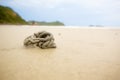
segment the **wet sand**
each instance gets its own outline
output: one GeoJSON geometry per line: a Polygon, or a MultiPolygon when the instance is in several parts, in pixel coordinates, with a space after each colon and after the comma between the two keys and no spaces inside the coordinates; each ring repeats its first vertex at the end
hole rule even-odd
{"type": "Polygon", "coordinates": [[[120,29],[104,28],[105,27],[97,28],[92,27],[86,28],[74,28],[54,27],[50,27],[30,26],[18,26],[0,25],[0,80],[120,80],[120,29]],[[55,49],[48,49],[30,48],[26,48],[23,46],[23,42],[26,37],[34,33],[34,32],[43,31],[41,30],[45,30],[52,33],[54,35],[55,39],[55,43],[57,44],[57,48],[55,49]]]}

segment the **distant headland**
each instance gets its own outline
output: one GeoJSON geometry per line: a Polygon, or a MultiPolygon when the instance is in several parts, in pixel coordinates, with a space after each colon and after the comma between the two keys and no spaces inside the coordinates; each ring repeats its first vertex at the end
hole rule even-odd
{"type": "Polygon", "coordinates": [[[42,21],[37,21],[33,20],[29,21],[24,20],[19,14],[12,9],[12,8],[0,5],[0,24],[5,24],[18,25],[40,25],[44,26],[42,25],[53,26],[64,26],[64,23],[63,23],[59,21],[48,22],[42,21]]]}

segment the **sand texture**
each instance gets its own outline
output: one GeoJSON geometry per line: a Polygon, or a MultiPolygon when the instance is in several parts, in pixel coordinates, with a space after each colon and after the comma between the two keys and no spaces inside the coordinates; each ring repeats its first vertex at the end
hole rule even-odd
{"type": "Polygon", "coordinates": [[[99,28],[95,28],[91,27],[85,28],[74,28],[54,27],[50,27],[30,26],[18,26],[0,25],[0,80],[120,80],[120,29],[104,28],[105,27],[99,28]],[[57,48],[49,49],[31,48],[27,48],[23,46],[23,42],[25,38],[34,33],[35,32],[42,31],[44,30],[50,32],[54,35],[55,41],[57,48]]]}

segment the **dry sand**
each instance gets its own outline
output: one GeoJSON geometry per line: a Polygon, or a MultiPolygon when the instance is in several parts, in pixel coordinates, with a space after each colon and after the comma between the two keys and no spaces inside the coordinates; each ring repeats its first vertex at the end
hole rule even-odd
{"type": "Polygon", "coordinates": [[[10,25],[5,26],[1,25],[0,28],[0,80],[120,80],[120,29],[104,28],[91,28],[93,27],[87,28],[77,28],[51,27],[27,26],[8,26],[10,25]],[[29,48],[25,48],[23,45],[23,40],[28,36],[34,33],[34,32],[43,31],[41,30],[45,30],[52,33],[54,35],[55,39],[55,43],[57,44],[57,48],[55,49],[49,49],[29,48]]]}

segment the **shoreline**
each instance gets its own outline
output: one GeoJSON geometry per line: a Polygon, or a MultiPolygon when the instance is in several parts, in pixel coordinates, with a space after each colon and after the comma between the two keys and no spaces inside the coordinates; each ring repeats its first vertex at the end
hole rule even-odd
{"type": "Polygon", "coordinates": [[[15,27],[19,26],[20,27],[35,27],[48,28],[74,28],[72,29],[76,28],[80,28],[85,29],[83,28],[88,29],[120,29],[120,26],[48,26],[34,25],[0,25],[1,28],[1,26],[4,27],[8,27],[8,26],[12,27],[16,26],[15,27]]]}

